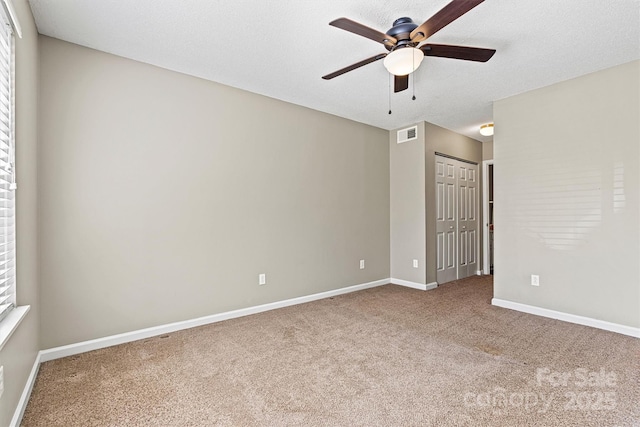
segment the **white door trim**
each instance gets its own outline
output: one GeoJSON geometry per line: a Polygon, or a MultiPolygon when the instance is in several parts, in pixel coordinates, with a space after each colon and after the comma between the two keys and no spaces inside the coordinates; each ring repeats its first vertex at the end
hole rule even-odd
{"type": "Polygon", "coordinates": [[[482,226],[483,234],[483,273],[486,275],[490,274],[490,269],[489,236],[490,236],[488,223],[489,211],[489,182],[488,175],[489,165],[494,165],[494,159],[489,160],[484,160],[482,163],[483,189],[483,228],[482,226]]]}

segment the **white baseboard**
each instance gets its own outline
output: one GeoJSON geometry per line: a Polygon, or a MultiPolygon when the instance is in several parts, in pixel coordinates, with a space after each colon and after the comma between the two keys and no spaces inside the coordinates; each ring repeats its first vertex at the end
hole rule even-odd
{"type": "Polygon", "coordinates": [[[41,361],[41,352],[38,353],[36,357],[31,371],[26,383],[22,394],[20,398],[12,419],[10,423],[10,427],[18,427],[21,422],[29,400],[37,375],[41,361]]]}
{"type": "Polygon", "coordinates": [[[105,337],[68,345],[42,350],[40,356],[40,361],[43,362],[125,343],[195,327],[276,309],[304,303],[384,285],[390,283],[390,278],[380,280],[319,293],[261,305],[207,316],[173,323],[148,328],[105,337]]]}
{"type": "Polygon", "coordinates": [[[392,284],[394,284],[412,288],[422,290],[428,290],[436,288],[438,286],[437,282],[433,282],[428,284],[423,284],[404,280],[400,279],[392,278],[390,280],[392,284]]]}
{"type": "Polygon", "coordinates": [[[640,338],[640,328],[632,327],[600,320],[547,309],[515,302],[494,298],[492,298],[492,305],[549,318],[560,320],[568,322],[592,327],[630,336],[640,338]]]}

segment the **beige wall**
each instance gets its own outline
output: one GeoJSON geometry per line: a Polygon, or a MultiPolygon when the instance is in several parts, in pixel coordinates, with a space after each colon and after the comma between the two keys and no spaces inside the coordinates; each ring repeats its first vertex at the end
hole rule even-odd
{"type": "MultiPolygon", "coordinates": [[[[436,223],[435,216],[436,212],[434,207],[435,199],[435,160],[436,152],[461,159],[477,163],[480,177],[479,188],[482,189],[482,146],[481,142],[425,121],[425,165],[426,215],[426,277],[427,283],[436,282],[436,223]]],[[[477,211],[481,214],[481,197],[479,198],[477,211]]],[[[481,231],[482,219],[480,216],[478,230],[481,237],[481,231]]],[[[480,257],[478,266],[481,267],[482,263],[480,257]]],[[[483,241],[480,241],[480,249],[483,241]]]]}
{"type": "Polygon", "coordinates": [[[40,167],[42,327],[41,346],[47,348],[377,280],[389,277],[389,165],[388,132],[305,108],[41,36],[41,163],[40,167]],[[258,273],[267,273],[267,286],[258,286],[258,273]],[[366,259],[366,269],[359,270],[359,259],[366,259]]]}
{"type": "Polygon", "coordinates": [[[636,61],[496,102],[493,109],[496,131],[494,138],[496,219],[495,244],[495,272],[494,294],[496,298],[634,327],[640,327],[640,171],[640,125],[640,62],[636,61]],[[540,287],[530,286],[530,274],[540,275],[540,287]]]}
{"type": "Polygon", "coordinates": [[[38,86],[38,46],[36,30],[27,0],[12,0],[23,31],[22,40],[16,37],[15,44],[16,167],[18,189],[16,193],[17,261],[17,305],[30,305],[31,309],[0,353],[0,363],[4,368],[4,392],[0,401],[0,426],[8,426],[35,360],[39,347],[38,339],[39,329],[39,295],[37,265],[37,150],[38,86]]]}
{"type": "Polygon", "coordinates": [[[397,129],[389,132],[391,207],[391,277],[420,284],[426,284],[425,217],[425,200],[424,133],[425,123],[417,123],[418,130],[417,139],[397,144],[397,129]],[[413,268],[413,259],[417,259],[419,268],[413,268]]]}
{"type": "Polygon", "coordinates": [[[493,140],[488,141],[482,142],[482,160],[492,160],[493,158],[493,140]]]}

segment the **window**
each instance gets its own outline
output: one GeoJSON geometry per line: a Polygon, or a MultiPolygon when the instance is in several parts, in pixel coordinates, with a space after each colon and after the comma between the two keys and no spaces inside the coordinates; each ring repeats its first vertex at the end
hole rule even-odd
{"type": "Polygon", "coordinates": [[[14,141],[14,107],[13,84],[14,72],[13,68],[14,58],[14,43],[10,21],[2,8],[0,8],[0,321],[16,306],[16,279],[15,246],[16,237],[15,228],[15,198],[14,141]]]}

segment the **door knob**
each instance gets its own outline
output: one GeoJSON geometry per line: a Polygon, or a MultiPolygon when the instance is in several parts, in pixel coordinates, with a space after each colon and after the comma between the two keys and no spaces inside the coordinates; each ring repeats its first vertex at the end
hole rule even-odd
{"type": "Polygon", "coordinates": [[[448,228],[452,229],[455,227],[451,226],[448,228]]]}

